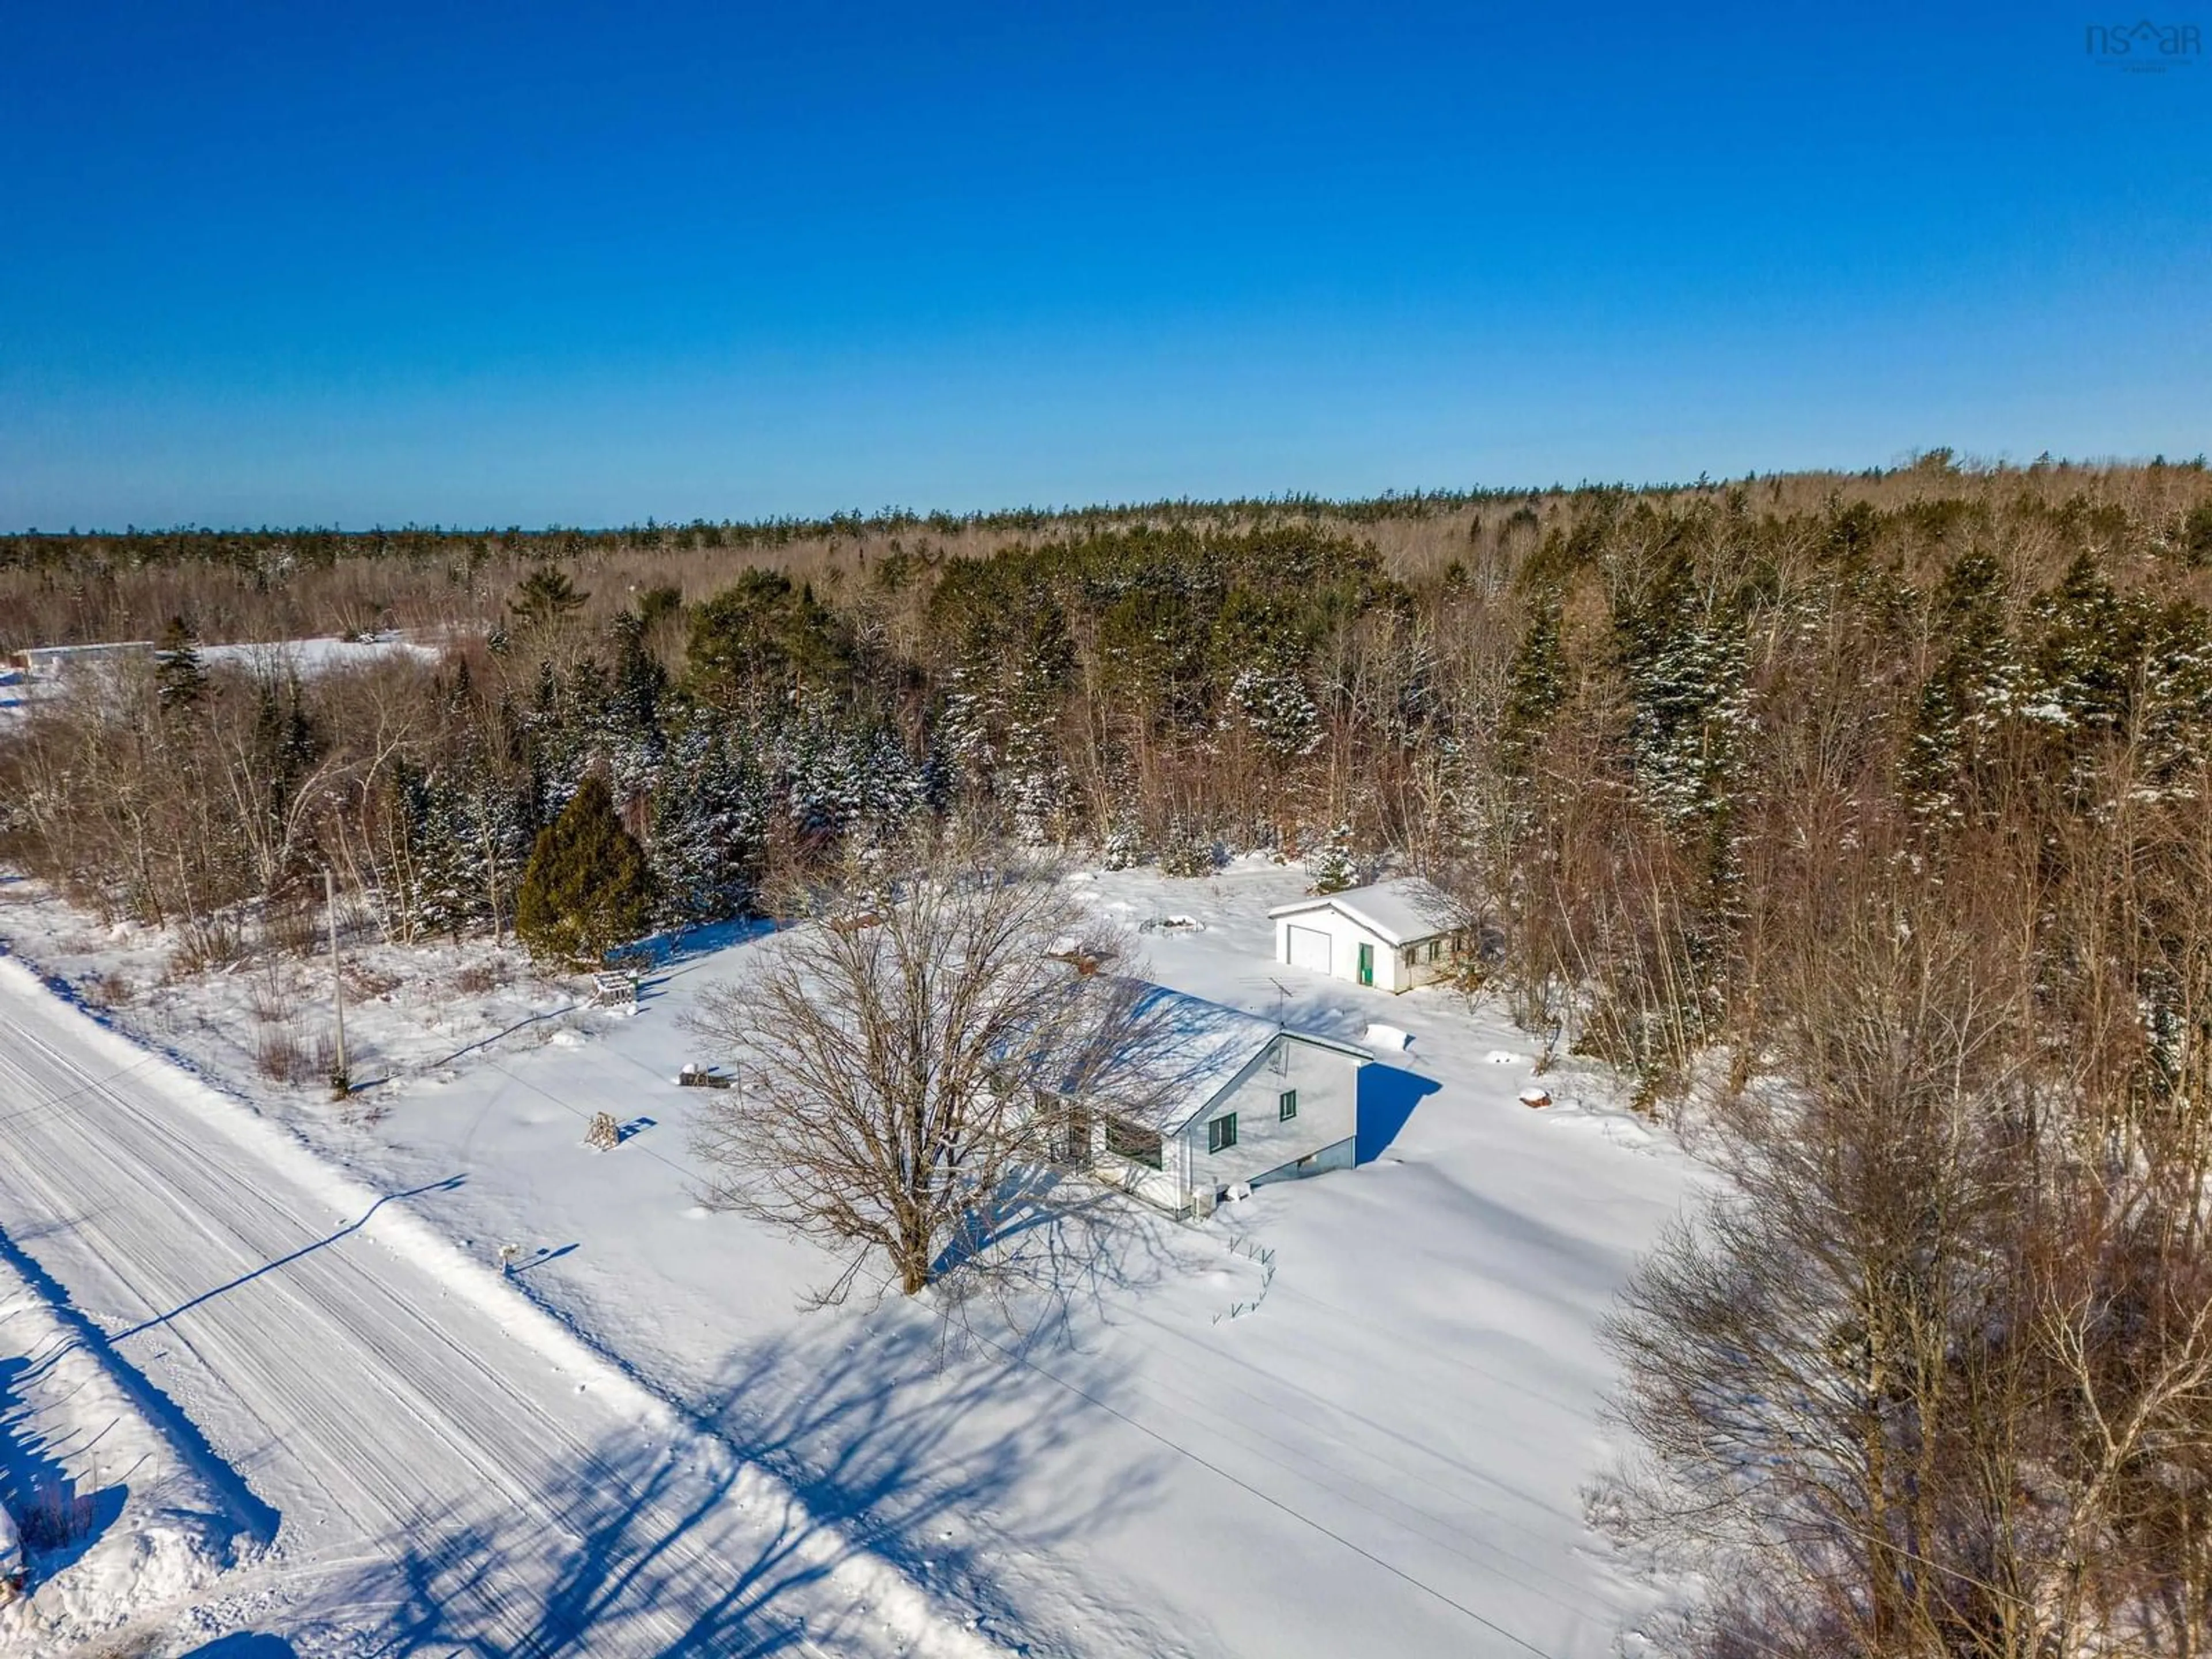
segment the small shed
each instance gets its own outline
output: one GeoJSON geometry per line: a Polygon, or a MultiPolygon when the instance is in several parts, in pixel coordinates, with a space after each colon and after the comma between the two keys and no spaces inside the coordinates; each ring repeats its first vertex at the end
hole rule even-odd
{"type": "Polygon", "coordinates": [[[1465,947],[1466,936],[1457,908],[1448,896],[1425,878],[1407,877],[1312,896],[1269,910],[1275,927],[1277,962],[1395,994],[1449,976],[1465,947]]]}

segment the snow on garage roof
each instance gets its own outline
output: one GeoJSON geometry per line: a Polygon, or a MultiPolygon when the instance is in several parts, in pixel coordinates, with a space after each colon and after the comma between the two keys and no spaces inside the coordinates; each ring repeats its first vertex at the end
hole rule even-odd
{"type": "Polygon", "coordinates": [[[1390,946],[1401,946],[1452,931],[1458,922],[1452,901],[1430,882],[1419,877],[1407,877],[1312,896],[1269,909],[1271,919],[1328,908],[1336,910],[1368,928],[1390,946]]]}

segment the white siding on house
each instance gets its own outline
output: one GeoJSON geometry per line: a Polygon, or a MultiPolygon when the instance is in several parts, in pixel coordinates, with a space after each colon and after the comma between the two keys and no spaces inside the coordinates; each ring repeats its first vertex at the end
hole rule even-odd
{"type": "Polygon", "coordinates": [[[1083,1098],[1070,1099],[1038,1089],[1039,1109],[1062,1114],[1055,1157],[1077,1160],[1116,1187],[1179,1213],[1206,1212],[1223,1189],[1265,1179],[1283,1179],[1351,1165],[1356,1158],[1358,1071],[1371,1057],[1366,1050],[1321,1036],[1287,1031],[1260,1016],[1156,985],[1138,984],[1137,1010],[1150,1024],[1124,1074],[1108,1077],[1083,1098]],[[1232,1115],[1237,1121],[1236,1143],[1216,1147],[1213,1127],[1232,1115]],[[1296,1097],[1291,1117],[1283,1116],[1285,1094],[1296,1097]]]}
{"type": "Polygon", "coordinates": [[[1176,1212],[1206,1205],[1226,1187],[1350,1167],[1355,1162],[1358,1112],[1358,1074],[1364,1057],[1285,1035],[1243,1080],[1223,1092],[1180,1132],[1163,1135],[1161,1170],[1109,1152],[1103,1123],[1092,1129],[1092,1164],[1100,1177],[1147,1201],[1176,1212]],[[1236,1145],[1211,1152],[1211,1124],[1232,1114],[1238,1119],[1236,1145]],[[1281,1096],[1291,1090],[1297,1091],[1297,1114],[1287,1121],[1281,1117],[1281,1096]]]}
{"type": "Polygon", "coordinates": [[[1280,1070],[1273,1054],[1235,1087],[1218,1097],[1185,1128],[1182,1139],[1191,1194],[1209,1196],[1224,1188],[1296,1168],[1300,1158],[1311,1158],[1333,1168],[1352,1162],[1348,1152],[1356,1140],[1358,1057],[1298,1040],[1293,1034],[1279,1042],[1275,1052],[1285,1058],[1280,1070]],[[1237,1144],[1217,1152],[1209,1152],[1209,1123],[1231,1113],[1237,1116],[1237,1144]],[[1279,1096],[1288,1089],[1297,1091],[1297,1114],[1288,1122],[1279,1119],[1279,1096]],[[1340,1159],[1323,1157],[1340,1146],[1346,1150],[1340,1159]]]}
{"type": "Polygon", "coordinates": [[[1178,1148],[1171,1139],[1165,1146],[1167,1170],[1157,1170],[1099,1149],[1094,1172],[1098,1177],[1146,1201],[1170,1211],[1179,1211],[1186,1206],[1182,1175],[1176,1162],[1178,1148]]]}

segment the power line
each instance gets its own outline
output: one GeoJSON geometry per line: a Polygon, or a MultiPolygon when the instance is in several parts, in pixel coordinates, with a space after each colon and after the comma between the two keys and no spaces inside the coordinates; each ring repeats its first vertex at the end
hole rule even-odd
{"type": "Polygon", "coordinates": [[[963,1328],[978,1341],[1012,1364],[1018,1364],[1067,1391],[1293,1519],[1300,1522],[1540,1659],[1554,1659],[1550,1653],[1326,1525],[1199,1454],[1163,1435],[1080,1387],[1046,1370],[963,1322],[963,1328]]]}

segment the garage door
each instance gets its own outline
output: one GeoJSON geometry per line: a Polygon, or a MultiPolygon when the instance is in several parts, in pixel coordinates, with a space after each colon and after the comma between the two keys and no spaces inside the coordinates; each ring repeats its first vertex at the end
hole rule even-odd
{"type": "Polygon", "coordinates": [[[1331,939],[1326,932],[1292,925],[1287,928],[1290,962],[1292,965],[1327,974],[1331,971],[1331,939]]]}

